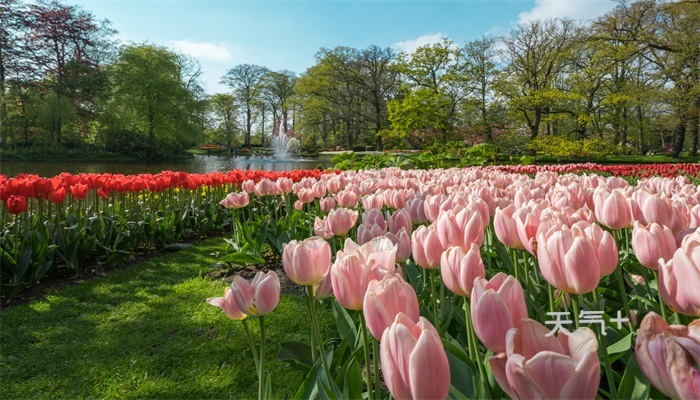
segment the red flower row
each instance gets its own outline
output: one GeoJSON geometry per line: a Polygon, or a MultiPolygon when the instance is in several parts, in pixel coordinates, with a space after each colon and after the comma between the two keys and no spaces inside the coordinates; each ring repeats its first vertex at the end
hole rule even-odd
{"type": "Polygon", "coordinates": [[[700,163],[681,163],[673,164],[667,163],[645,164],[623,165],[602,165],[594,163],[586,163],[584,164],[568,164],[546,165],[542,166],[532,165],[499,166],[495,168],[501,171],[511,173],[520,173],[535,174],[542,171],[555,172],[560,174],[571,173],[579,174],[582,173],[608,173],[614,176],[629,177],[633,177],[639,179],[653,177],[674,177],[683,174],[696,177],[700,176],[700,163]]]}
{"type": "Polygon", "coordinates": [[[63,173],[51,178],[45,178],[37,175],[21,174],[13,178],[8,178],[4,175],[0,175],[0,200],[6,203],[8,209],[11,213],[18,214],[26,210],[27,198],[44,198],[56,204],[62,203],[69,191],[77,199],[81,199],[87,196],[89,189],[95,190],[99,196],[106,198],[113,192],[125,193],[140,192],[144,190],[155,192],[160,192],[167,189],[178,188],[194,190],[202,186],[219,187],[225,184],[232,184],[237,185],[247,180],[259,181],[265,177],[273,181],[283,177],[289,178],[296,182],[307,177],[318,178],[329,171],[314,170],[270,171],[248,170],[234,170],[226,172],[216,172],[204,174],[192,174],[185,172],[178,172],[166,171],[156,174],[123,175],[119,174],[91,174],[83,173],[75,175],[68,173],[63,173]]]}

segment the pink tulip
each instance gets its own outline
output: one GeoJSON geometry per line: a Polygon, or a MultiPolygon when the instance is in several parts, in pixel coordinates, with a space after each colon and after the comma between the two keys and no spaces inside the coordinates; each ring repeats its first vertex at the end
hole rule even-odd
{"type": "Polygon", "coordinates": [[[502,209],[500,207],[496,209],[494,220],[494,228],[496,235],[500,242],[509,247],[515,249],[523,249],[524,247],[518,235],[517,226],[515,221],[513,218],[513,214],[517,208],[511,203],[510,205],[502,209]]]}
{"type": "Polygon", "coordinates": [[[327,216],[322,219],[317,216],[314,223],[314,231],[315,235],[320,237],[324,239],[328,239],[333,237],[334,235],[330,228],[327,216]]]}
{"type": "Polygon", "coordinates": [[[373,260],[368,264],[364,264],[357,254],[351,254],[334,263],[331,269],[331,280],[334,294],[339,304],[347,309],[356,310],[361,310],[363,306],[363,301],[370,281],[380,279],[384,274],[373,260]]]}
{"type": "Polygon", "coordinates": [[[396,236],[390,232],[386,233],[384,236],[390,239],[393,244],[397,246],[396,261],[400,263],[405,262],[409,258],[411,254],[412,246],[410,237],[407,233],[404,228],[401,228],[396,236]]]}
{"type": "Polygon", "coordinates": [[[632,246],[635,254],[642,265],[653,270],[657,270],[659,265],[659,260],[662,259],[666,262],[672,258],[677,246],[673,234],[669,228],[655,223],[650,223],[647,227],[635,221],[632,237],[632,246]]]}
{"type": "Polygon", "coordinates": [[[424,210],[426,217],[428,221],[432,222],[436,221],[439,215],[440,211],[441,204],[445,201],[446,197],[444,194],[435,195],[427,196],[424,202],[424,210]]]}
{"type": "Polygon", "coordinates": [[[570,294],[579,294],[591,292],[596,288],[602,273],[600,265],[593,242],[579,231],[565,228],[546,236],[542,232],[537,237],[537,252],[540,270],[544,278],[554,287],[570,294]]]}
{"type": "Polygon", "coordinates": [[[399,274],[387,273],[379,280],[371,281],[368,286],[363,301],[363,311],[367,324],[368,328],[373,336],[378,340],[380,340],[384,331],[391,325],[397,315],[401,312],[413,321],[418,321],[420,314],[418,302],[416,294],[411,285],[406,282],[399,274]]]}
{"type": "Polygon", "coordinates": [[[366,195],[361,198],[362,205],[364,210],[378,209],[382,208],[384,204],[384,200],[383,195],[379,194],[374,195],[366,195]]]}
{"type": "Polygon", "coordinates": [[[292,190],[293,183],[292,179],[284,177],[277,180],[277,184],[281,193],[286,194],[291,192],[292,190]]]}
{"type": "Polygon", "coordinates": [[[600,381],[600,364],[597,354],[598,343],[594,332],[588,328],[582,327],[571,333],[565,330],[560,330],[558,336],[548,335],[550,330],[532,319],[527,318],[520,321],[518,327],[509,330],[506,339],[506,352],[490,358],[489,362],[497,382],[510,397],[521,399],[595,399],[600,381]]]}
{"type": "Polygon", "coordinates": [[[444,250],[444,248],[436,232],[432,229],[424,226],[421,226],[412,233],[412,253],[415,263],[424,268],[431,269],[437,268],[440,264],[440,259],[444,250]]]}
{"type": "Polygon", "coordinates": [[[610,233],[603,230],[598,224],[591,224],[585,221],[581,221],[572,225],[571,229],[580,231],[583,235],[587,237],[593,245],[600,268],[600,277],[611,275],[616,269],[619,259],[618,249],[614,239],[610,233]]]}
{"type": "Polygon", "coordinates": [[[282,261],[284,270],[289,279],[298,284],[304,286],[311,286],[320,283],[330,271],[332,254],[330,246],[325,240],[320,237],[315,236],[301,241],[293,240],[286,244],[283,251],[282,261]]]}
{"type": "Polygon", "coordinates": [[[513,218],[515,221],[518,235],[523,246],[530,254],[536,255],[535,251],[538,249],[534,245],[540,222],[539,216],[534,213],[530,207],[525,207],[517,210],[513,213],[513,218]]]}
{"type": "Polygon", "coordinates": [[[700,290],[698,290],[698,282],[700,282],[700,228],[693,234],[689,235],[684,238],[680,248],[675,251],[672,258],[666,262],[660,262],[659,275],[659,291],[663,300],[673,311],[692,316],[700,317],[700,290]]]}
{"type": "Polygon", "coordinates": [[[243,190],[249,194],[254,192],[256,186],[254,181],[252,180],[245,180],[241,185],[242,190],[243,190]]]}
{"type": "Polygon", "coordinates": [[[386,220],[388,224],[388,230],[392,233],[396,235],[401,228],[404,228],[409,235],[412,231],[412,222],[411,217],[409,213],[406,209],[400,209],[391,214],[388,210],[386,213],[386,220]]]}
{"type": "Polygon", "coordinates": [[[470,297],[474,281],[477,277],[481,278],[485,278],[485,270],[478,245],[473,242],[467,252],[462,247],[456,246],[447,248],[443,253],[441,257],[441,267],[440,271],[445,285],[448,289],[459,296],[470,297]]]}
{"type": "Polygon", "coordinates": [[[242,320],[247,317],[239,308],[233,296],[231,287],[227,287],[225,290],[225,294],[224,297],[217,297],[209,298],[205,301],[209,304],[221,308],[230,319],[235,320],[242,320]]]}
{"type": "Polygon", "coordinates": [[[340,236],[344,235],[355,226],[359,215],[358,212],[345,208],[338,208],[333,210],[327,215],[328,221],[328,226],[333,235],[340,236]]]}
{"type": "Polygon", "coordinates": [[[385,231],[387,227],[387,224],[382,213],[380,209],[371,209],[365,211],[362,216],[362,224],[373,225],[375,224],[378,225],[385,231]]]}
{"type": "Polygon", "coordinates": [[[333,178],[328,180],[327,184],[327,188],[328,192],[332,193],[336,193],[340,191],[343,185],[340,179],[337,176],[333,178]]]}
{"type": "Polygon", "coordinates": [[[331,277],[330,272],[321,282],[313,286],[314,299],[318,300],[326,298],[332,295],[333,291],[331,277]]]}
{"type": "Polygon", "coordinates": [[[344,190],[336,193],[336,197],[339,207],[357,207],[358,201],[358,195],[354,191],[348,190],[344,190]]]}
{"type": "Polygon", "coordinates": [[[326,192],[326,187],[323,183],[319,182],[315,182],[311,188],[313,193],[313,196],[318,199],[322,198],[325,196],[326,192]]]}
{"type": "Polygon", "coordinates": [[[236,208],[234,209],[246,207],[249,203],[249,196],[247,192],[242,192],[238,193],[232,193],[228,194],[226,198],[219,203],[227,208],[236,208]]]}
{"type": "Polygon", "coordinates": [[[669,325],[658,315],[652,312],[645,316],[637,333],[635,352],[640,368],[649,381],[654,387],[670,397],[676,399],[700,399],[700,320],[695,320],[687,326],[679,325],[669,325]]]}
{"type": "Polygon", "coordinates": [[[689,224],[687,228],[692,229],[700,227],[700,204],[697,204],[689,208],[689,224]]]}
{"type": "Polygon", "coordinates": [[[364,265],[368,265],[372,261],[376,262],[378,268],[385,272],[393,272],[397,269],[395,265],[396,261],[397,246],[389,239],[383,236],[379,236],[360,246],[349,238],[344,242],[344,251],[339,251],[336,257],[336,261],[352,254],[357,254],[364,265]]]}
{"type": "Polygon", "coordinates": [[[673,233],[678,233],[688,228],[690,221],[690,217],[688,208],[684,202],[675,200],[671,201],[673,214],[671,225],[669,227],[673,233]]]}
{"type": "Polygon", "coordinates": [[[334,209],[336,205],[336,201],[334,198],[330,197],[325,197],[320,200],[320,208],[322,212],[329,212],[333,209],[334,209]]]}
{"type": "Polygon", "coordinates": [[[250,316],[263,316],[274,310],[279,302],[281,289],[279,278],[274,271],[270,271],[266,274],[260,270],[250,283],[240,276],[236,276],[231,286],[233,296],[240,310],[244,313],[250,316]]]}
{"type": "Polygon", "coordinates": [[[478,212],[466,208],[458,211],[452,210],[441,213],[434,225],[443,247],[460,246],[467,249],[474,243],[480,246],[482,244],[484,236],[484,226],[481,217],[478,212]]]}
{"type": "Polygon", "coordinates": [[[434,327],[425,319],[421,317],[417,324],[404,314],[399,314],[391,326],[384,332],[381,342],[381,363],[384,380],[390,392],[396,400],[411,399],[445,399],[449,393],[450,385],[450,370],[448,360],[440,338],[434,327]]]}
{"type": "Polygon", "coordinates": [[[361,224],[358,228],[357,233],[357,243],[361,245],[367,243],[373,239],[380,236],[384,235],[386,231],[376,224],[370,225],[365,224],[361,224]]]}
{"type": "Polygon", "coordinates": [[[409,213],[412,222],[417,224],[421,224],[427,221],[427,218],[424,207],[424,199],[417,197],[410,200],[406,202],[406,209],[409,213]]]}
{"type": "Polygon", "coordinates": [[[617,189],[610,191],[604,188],[597,188],[593,195],[595,216],[600,223],[612,229],[620,229],[626,227],[632,226],[632,215],[627,202],[626,197],[621,190],[617,189]]]}
{"type": "Polygon", "coordinates": [[[646,198],[641,206],[641,210],[645,220],[648,223],[656,222],[660,225],[671,227],[674,216],[674,210],[670,200],[667,197],[658,195],[651,195],[646,198]]]}
{"type": "Polygon", "coordinates": [[[300,211],[303,209],[304,203],[303,204],[300,200],[296,200],[293,206],[295,210],[300,211]]]}
{"type": "Polygon", "coordinates": [[[512,276],[502,273],[498,273],[489,281],[482,277],[474,279],[470,305],[473,325],[477,336],[486,348],[496,353],[505,351],[506,335],[509,329],[517,327],[520,320],[528,317],[526,302],[521,284],[512,276]]]}

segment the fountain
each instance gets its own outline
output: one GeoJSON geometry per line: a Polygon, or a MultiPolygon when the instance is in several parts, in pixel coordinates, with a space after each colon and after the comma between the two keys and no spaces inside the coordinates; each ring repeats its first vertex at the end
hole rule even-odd
{"type": "Polygon", "coordinates": [[[273,134],[271,138],[271,143],[274,153],[273,152],[274,159],[279,160],[287,160],[289,155],[290,146],[296,140],[289,137],[286,130],[284,130],[284,122],[281,118],[277,135],[273,134]]]}

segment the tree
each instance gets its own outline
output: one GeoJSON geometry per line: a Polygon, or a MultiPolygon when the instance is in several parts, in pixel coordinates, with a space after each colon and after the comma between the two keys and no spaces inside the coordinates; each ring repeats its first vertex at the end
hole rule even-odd
{"type": "Polygon", "coordinates": [[[483,134],[489,143],[493,143],[493,132],[502,122],[496,110],[500,107],[494,107],[495,99],[493,88],[495,81],[498,77],[500,72],[496,62],[497,51],[495,47],[497,42],[495,38],[486,36],[466,43],[462,49],[466,74],[472,86],[470,100],[468,105],[478,110],[479,117],[478,122],[473,122],[472,125],[478,134],[483,134]]]}
{"type": "Polygon", "coordinates": [[[290,71],[273,71],[266,74],[264,81],[264,98],[271,108],[273,112],[273,121],[280,117],[283,122],[285,131],[289,130],[288,122],[291,103],[290,102],[295,93],[295,87],[297,79],[295,73],[290,71]]]}
{"type": "Polygon", "coordinates": [[[200,132],[196,115],[199,104],[193,93],[187,87],[193,72],[182,63],[182,56],[172,52],[163,47],[147,44],[123,46],[119,58],[112,68],[110,74],[114,89],[113,94],[114,108],[120,117],[117,131],[126,131],[129,135],[124,140],[130,140],[145,134],[146,155],[150,157],[164,156],[163,152],[175,152],[183,149],[194,141],[200,132]]]}
{"type": "Polygon", "coordinates": [[[387,139],[400,141],[406,143],[415,148],[421,148],[432,144],[436,140],[446,142],[455,138],[449,137],[453,129],[449,116],[444,110],[449,107],[449,101],[438,93],[426,88],[410,90],[400,99],[395,99],[388,102],[388,114],[392,129],[385,132],[387,139]]]}
{"type": "Polygon", "coordinates": [[[564,93],[556,87],[556,83],[560,79],[560,75],[569,61],[574,25],[572,20],[557,20],[535,21],[517,26],[503,41],[505,48],[505,55],[508,61],[500,86],[500,91],[510,102],[510,106],[520,112],[527,123],[532,140],[537,137],[544,117],[548,115],[564,93]]]}
{"type": "Polygon", "coordinates": [[[217,126],[217,131],[223,133],[226,144],[230,147],[233,143],[235,132],[237,127],[238,107],[236,106],[234,97],[230,94],[217,93],[211,96],[209,100],[210,108],[212,110],[217,126]]]}
{"type": "Polygon", "coordinates": [[[380,133],[386,126],[388,122],[387,111],[386,105],[391,96],[398,88],[398,75],[391,65],[395,57],[393,50],[389,47],[383,48],[373,45],[361,51],[357,54],[357,61],[359,68],[353,69],[349,69],[353,74],[357,84],[363,89],[361,92],[366,100],[371,106],[371,115],[368,119],[374,124],[374,134],[376,138],[375,147],[377,151],[383,150],[382,138],[380,133]]]}
{"type": "Polygon", "coordinates": [[[251,143],[251,129],[253,121],[252,114],[255,103],[258,100],[262,90],[262,84],[264,76],[268,73],[267,68],[255,65],[247,64],[241,64],[229,70],[221,79],[221,83],[231,87],[236,97],[245,108],[245,133],[244,144],[248,147],[251,143]]]}

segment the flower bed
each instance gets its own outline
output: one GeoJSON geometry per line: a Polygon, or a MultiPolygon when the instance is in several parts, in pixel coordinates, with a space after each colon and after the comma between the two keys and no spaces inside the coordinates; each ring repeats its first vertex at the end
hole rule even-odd
{"type": "MultiPolygon", "coordinates": [[[[222,203],[231,208],[239,221],[223,261],[242,264],[256,260],[265,249],[279,253],[287,277],[304,288],[312,321],[308,342],[281,342],[279,359],[307,373],[297,397],[404,398],[633,398],[695,398],[699,397],[700,305],[700,187],[690,180],[697,178],[697,166],[608,167],[577,165],[570,166],[477,168],[423,171],[392,169],[344,172],[292,183],[284,180],[243,183],[241,192],[229,194],[222,203]],[[337,322],[325,328],[318,324],[317,307],[332,308],[337,322]],[[605,178],[589,171],[613,175],[605,178]]],[[[258,319],[264,344],[264,318],[277,306],[280,285],[274,272],[261,273],[250,283],[238,278],[222,298],[208,299],[234,320],[258,319]]],[[[255,357],[261,399],[267,391],[264,359],[255,357]]],[[[248,336],[255,355],[255,338],[248,336]]]]}

